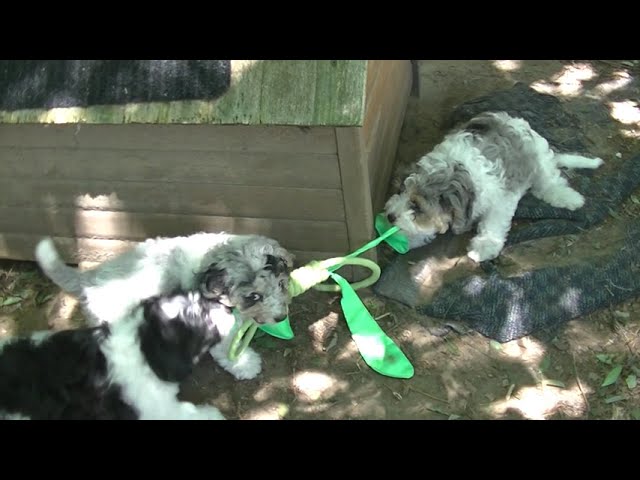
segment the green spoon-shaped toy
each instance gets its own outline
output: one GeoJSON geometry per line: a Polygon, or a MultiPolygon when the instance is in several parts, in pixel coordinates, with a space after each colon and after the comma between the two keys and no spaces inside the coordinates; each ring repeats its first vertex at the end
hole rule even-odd
{"type": "MultiPolygon", "coordinates": [[[[367,287],[375,283],[380,278],[380,267],[374,262],[367,259],[357,258],[360,254],[376,246],[384,241],[399,253],[404,254],[409,250],[407,238],[396,227],[389,224],[384,216],[380,214],[375,218],[375,227],[379,236],[345,257],[339,257],[311,263],[291,272],[290,293],[293,298],[312,288],[324,291],[342,291],[341,304],[346,321],[355,343],[366,363],[374,370],[380,374],[396,378],[412,378],[415,369],[400,349],[382,330],[354,290],[367,287]],[[351,284],[334,271],[346,265],[359,265],[370,269],[373,273],[364,280],[351,284]],[[337,285],[326,285],[320,284],[330,277],[337,285]]],[[[252,319],[242,321],[236,314],[238,328],[229,350],[229,358],[233,360],[239,356],[249,344],[258,328],[268,334],[281,339],[291,339],[294,335],[288,318],[275,324],[258,326],[252,319]]]]}

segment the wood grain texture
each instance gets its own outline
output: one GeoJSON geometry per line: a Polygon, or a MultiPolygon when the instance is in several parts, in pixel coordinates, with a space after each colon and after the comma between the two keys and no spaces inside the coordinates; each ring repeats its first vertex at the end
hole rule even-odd
{"type": "Polygon", "coordinates": [[[0,147],[0,177],[9,180],[21,181],[25,179],[75,180],[81,183],[92,180],[120,182],[143,182],[194,183],[225,185],[337,189],[341,187],[337,154],[273,152],[197,151],[171,151],[131,149],[50,148],[0,147]]]}
{"type": "Polygon", "coordinates": [[[367,60],[231,60],[231,86],[223,96],[211,101],[199,100],[143,103],[129,103],[121,105],[101,105],[79,108],[34,109],[10,111],[0,111],[0,123],[21,124],[37,123],[52,124],[205,124],[228,125],[242,124],[291,125],[314,126],[321,125],[360,126],[363,120],[367,60]]]}
{"type": "Polygon", "coordinates": [[[58,236],[130,240],[142,240],[149,237],[187,235],[201,231],[218,232],[224,231],[240,234],[259,234],[275,238],[293,249],[317,251],[347,251],[349,245],[345,223],[336,221],[308,221],[256,218],[245,218],[197,215],[178,215],[154,213],[139,213],[86,210],[70,208],[22,208],[0,207],[0,232],[58,236]]]}
{"type": "MultiPolygon", "coordinates": [[[[348,232],[349,251],[353,251],[373,238],[373,218],[369,180],[369,172],[364,153],[360,128],[336,128],[336,134],[343,192],[345,209],[345,215],[348,232]]],[[[376,261],[375,248],[361,255],[376,261]]]]}
{"type": "Polygon", "coordinates": [[[380,210],[384,202],[390,176],[395,162],[397,146],[411,87],[411,66],[409,61],[398,61],[388,66],[392,67],[384,77],[384,81],[377,82],[372,92],[371,109],[367,111],[367,116],[365,124],[369,121],[369,115],[377,116],[373,134],[368,136],[364,134],[364,138],[367,162],[371,173],[370,184],[374,213],[380,210]]]}
{"type": "Polygon", "coordinates": [[[67,208],[144,213],[166,213],[186,215],[206,215],[316,221],[344,221],[343,199],[341,190],[288,188],[254,186],[140,182],[40,180],[41,179],[17,181],[0,177],[0,207],[47,209],[67,208]]]}
{"type": "Polygon", "coordinates": [[[120,125],[17,125],[0,124],[0,147],[56,148],[60,147],[75,148],[127,150],[214,151],[290,153],[336,154],[335,133],[333,127],[316,127],[305,129],[297,127],[259,126],[171,125],[142,125],[136,124],[120,125]]]}

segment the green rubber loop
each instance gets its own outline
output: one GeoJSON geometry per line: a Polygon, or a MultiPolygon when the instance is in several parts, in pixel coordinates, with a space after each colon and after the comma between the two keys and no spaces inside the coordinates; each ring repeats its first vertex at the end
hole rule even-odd
{"type": "Polygon", "coordinates": [[[234,336],[230,344],[227,357],[234,362],[244,351],[248,346],[256,332],[258,325],[253,319],[242,320],[234,309],[234,315],[236,319],[236,323],[241,322],[240,327],[234,336]]]}
{"type": "MultiPolygon", "coordinates": [[[[368,287],[376,283],[380,277],[381,273],[380,267],[374,261],[363,258],[337,257],[335,258],[326,260],[321,263],[327,262],[327,264],[332,266],[326,268],[331,272],[348,265],[361,266],[368,268],[372,271],[370,276],[363,280],[362,280],[349,285],[353,290],[357,290],[368,287]]],[[[341,290],[341,286],[337,283],[332,285],[322,284],[315,285],[313,288],[319,291],[328,292],[336,292],[341,290]]]]}
{"type": "MultiPolygon", "coordinates": [[[[374,285],[379,279],[381,274],[380,267],[373,261],[358,256],[384,241],[401,255],[409,251],[408,239],[400,232],[399,228],[390,224],[384,215],[378,214],[375,219],[375,227],[379,236],[345,257],[335,257],[318,262],[313,268],[325,268],[336,285],[318,284],[311,287],[317,290],[327,292],[342,292],[341,303],[345,318],[360,352],[366,363],[378,373],[397,378],[411,378],[414,373],[413,366],[391,339],[383,332],[354,291],[374,285]],[[362,266],[371,270],[371,275],[365,279],[351,284],[335,272],[345,265],[362,266]]],[[[240,326],[230,344],[228,356],[233,362],[243,353],[253,338],[258,328],[271,335],[283,339],[291,339],[294,335],[288,318],[276,324],[258,325],[252,319],[242,320],[234,309],[236,321],[240,326]]]]}

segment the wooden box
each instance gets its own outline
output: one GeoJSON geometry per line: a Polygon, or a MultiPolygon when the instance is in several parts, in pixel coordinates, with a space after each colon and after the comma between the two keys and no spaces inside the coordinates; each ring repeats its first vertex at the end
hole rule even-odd
{"type": "Polygon", "coordinates": [[[185,235],[199,231],[221,231],[264,234],[275,238],[296,254],[299,263],[348,253],[374,237],[373,216],[382,208],[411,84],[411,61],[304,61],[232,61],[231,87],[225,95],[213,102],[196,101],[99,106],[78,108],[0,112],[0,257],[33,261],[35,243],[46,234],[54,237],[69,263],[98,262],[147,237],[185,235]]]}

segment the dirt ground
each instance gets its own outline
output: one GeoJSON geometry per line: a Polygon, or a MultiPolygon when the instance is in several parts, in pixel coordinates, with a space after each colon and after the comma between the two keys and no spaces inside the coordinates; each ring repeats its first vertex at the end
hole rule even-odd
{"type": "MultiPolygon", "coordinates": [[[[181,396],[197,403],[213,403],[230,419],[640,419],[640,387],[636,387],[636,377],[640,376],[640,299],[636,299],[570,322],[555,338],[527,337],[501,345],[472,331],[453,332],[443,337],[431,334],[440,321],[415,314],[411,309],[363,290],[361,296],[386,333],[400,346],[415,367],[415,377],[406,381],[380,376],[366,365],[357,350],[343,318],[337,294],[312,291],[294,299],[290,316],[296,337],[288,342],[263,335],[251,343],[263,356],[263,374],[251,381],[236,381],[207,357],[183,388],[181,396]],[[616,381],[603,388],[606,378],[616,381]]],[[[640,63],[636,61],[417,61],[419,84],[409,103],[398,149],[398,163],[413,162],[442,139],[441,125],[456,105],[494,90],[510,87],[515,81],[525,82],[539,91],[559,96],[569,111],[578,115],[596,102],[604,105],[611,119],[586,126],[592,154],[605,158],[605,170],[640,152],[640,86],[640,63]]],[[[41,274],[33,263],[2,261],[0,269],[0,337],[45,328],[59,329],[83,324],[74,300],[63,294],[41,274]]],[[[577,244],[574,238],[559,237],[537,241],[536,251],[550,259],[559,259],[578,250],[600,251],[630,219],[640,216],[640,190],[605,221],[577,244]]],[[[516,248],[504,252],[506,257],[519,255],[516,248]]]]}

